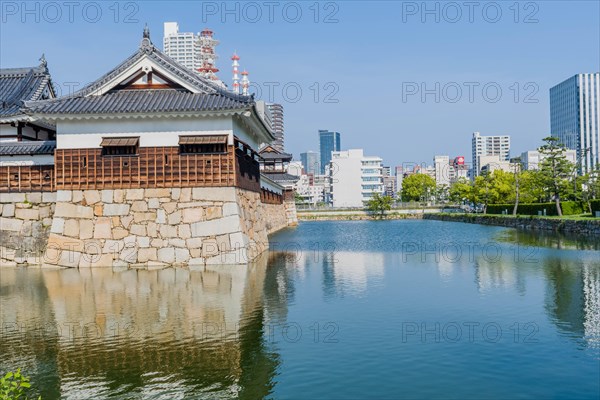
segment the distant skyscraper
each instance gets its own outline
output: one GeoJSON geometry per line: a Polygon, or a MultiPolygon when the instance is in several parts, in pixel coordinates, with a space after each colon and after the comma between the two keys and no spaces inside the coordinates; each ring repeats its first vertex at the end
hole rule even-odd
{"type": "Polygon", "coordinates": [[[600,164],[600,72],[590,74],[577,74],[550,89],[551,135],[557,137],[567,148],[576,150],[581,173],[586,173],[600,164]]]}
{"type": "Polygon", "coordinates": [[[353,149],[345,151],[333,151],[331,163],[336,164],[336,168],[330,169],[331,192],[334,207],[361,207],[376,194],[383,194],[385,190],[383,182],[382,163],[382,159],[378,157],[372,157],[364,156],[362,149],[353,149]]]}
{"type": "Polygon", "coordinates": [[[163,50],[165,54],[187,68],[197,73],[202,66],[200,55],[201,53],[201,46],[199,40],[199,35],[190,32],[186,33],[180,33],[178,23],[176,22],[165,22],[164,25],[163,50]]]}
{"type": "Polygon", "coordinates": [[[472,176],[475,177],[480,174],[481,166],[479,158],[486,156],[498,156],[500,161],[510,161],[510,136],[481,136],[479,132],[474,132],[472,139],[472,176]]]}
{"type": "Polygon", "coordinates": [[[306,174],[311,174],[315,175],[320,173],[321,170],[320,165],[320,156],[318,152],[309,151],[300,154],[301,161],[306,174]]]}
{"type": "Polygon", "coordinates": [[[275,137],[275,139],[272,145],[274,148],[281,152],[284,152],[284,110],[282,104],[272,103],[267,104],[271,114],[272,123],[272,127],[275,137]]]}
{"type": "Polygon", "coordinates": [[[331,153],[334,151],[341,151],[340,138],[340,133],[326,130],[319,130],[320,150],[321,165],[320,166],[321,170],[321,174],[324,174],[326,166],[328,166],[332,158],[331,153]]]}

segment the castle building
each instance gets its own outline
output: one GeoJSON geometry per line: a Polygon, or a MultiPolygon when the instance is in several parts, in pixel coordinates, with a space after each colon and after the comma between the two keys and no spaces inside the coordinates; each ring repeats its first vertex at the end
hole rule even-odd
{"type": "MultiPolygon", "coordinates": [[[[23,112],[35,121],[48,121],[56,127],[56,146],[50,185],[41,190],[56,192],[56,204],[43,264],[74,267],[103,266],[221,264],[238,264],[250,261],[268,247],[268,234],[289,224],[284,213],[279,211],[283,201],[283,187],[267,178],[261,179],[258,150],[260,143],[269,143],[276,138],[258,114],[254,97],[236,94],[178,64],[155,47],[146,28],[139,48],[119,65],[71,96],[24,102],[23,112]],[[260,200],[268,197],[268,204],[260,200]]],[[[0,191],[10,192],[26,190],[1,183],[0,191]]],[[[7,167],[0,167],[1,182],[10,177],[7,167]]]]}

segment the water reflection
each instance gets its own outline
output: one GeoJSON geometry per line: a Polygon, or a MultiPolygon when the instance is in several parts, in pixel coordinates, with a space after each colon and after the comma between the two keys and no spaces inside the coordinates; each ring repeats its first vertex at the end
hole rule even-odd
{"type": "Polygon", "coordinates": [[[100,398],[108,395],[144,398],[149,393],[167,398],[183,398],[191,394],[208,393],[212,395],[258,398],[268,395],[278,363],[277,354],[271,353],[263,339],[263,327],[266,309],[273,305],[271,313],[285,318],[285,301],[264,301],[266,293],[272,300],[271,291],[279,292],[277,279],[267,285],[267,260],[266,256],[251,266],[205,268],[194,271],[175,269],[152,271],[129,270],[118,272],[107,269],[41,271],[17,269],[2,269],[2,308],[3,338],[0,348],[2,370],[19,365],[34,375],[34,380],[42,384],[44,398],[56,398],[61,392],[65,397],[100,398]]]}
{"type": "MultiPolygon", "coordinates": [[[[446,227],[448,234],[440,235],[439,224],[406,223],[373,224],[381,241],[375,251],[351,251],[348,244],[334,243],[328,251],[314,251],[304,244],[317,239],[315,225],[305,232],[302,225],[294,232],[303,252],[270,252],[251,265],[213,268],[115,271],[110,269],[66,270],[0,269],[0,370],[22,367],[42,390],[43,398],[212,398],[325,397],[337,394],[341,397],[396,397],[400,386],[407,397],[445,397],[452,382],[461,384],[451,389],[457,396],[516,397],[520,381],[528,391],[535,386],[540,397],[556,397],[548,388],[568,385],[571,397],[584,397],[598,386],[588,378],[597,366],[600,346],[600,262],[595,251],[566,251],[537,247],[532,259],[530,253],[516,254],[514,248],[529,250],[539,237],[512,233],[505,229],[471,226],[460,234],[462,251],[444,246],[457,243],[457,231],[446,227]],[[535,322],[540,328],[537,345],[513,342],[510,330],[505,342],[420,342],[417,334],[411,343],[401,342],[402,323],[463,321],[496,322],[506,330],[515,323],[535,322]],[[297,323],[306,330],[301,341],[270,340],[270,326],[297,323]],[[335,344],[322,342],[329,331],[320,331],[319,340],[314,341],[314,323],[321,327],[331,320],[339,327],[335,344]],[[511,239],[498,245],[501,256],[481,251],[498,234],[511,239]],[[563,371],[565,356],[578,361],[577,377],[563,371]],[[399,238],[414,238],[403,253],[399,238]],[[546,378],[541,378],[534,366],[544,364],[546,378]],[[443,390],[430,384],[433,378],[446,384],[443,390]],[[433,234],[430,242],[420,237],[426,229],[433,234]],[[592,357],[580,355],[582,349],[595,351],[592,357]],[[488,390],[491,381],[497,382],[493,393],[488,390]]],[[[322,233],[331,241],[330,228],[322,233]]]]}
{"type": "Polygon", "coordinates": [[[506,229],[501,232],[495,237],[498,241],[518,244],[522,246],[542,247],[567,250],[600,250],[600,238],[588,235],[565,234],[560,232],[542,231],[532,231],[516,229],[506,229]]]}

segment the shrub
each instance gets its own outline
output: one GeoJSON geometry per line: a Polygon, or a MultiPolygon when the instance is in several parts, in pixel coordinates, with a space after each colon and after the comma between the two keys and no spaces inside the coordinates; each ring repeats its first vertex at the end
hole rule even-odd
{"type": "Polygon", "coordinates": [[[598,200],[591,200],[590,203],[593,217],[597,211],[600,211],[600,199],[596,199],[598,200]]]}
{"type": "MultiPolygon", "coordinates": [[[[5,400],[27,400],[26,392],[31,388],[29,381],[29,377],[21,374],[20,369],[15,372],[9,372],[0,378],[0,399],[5,400]]],[[[38,400],[42,399],[38,396],[38,400]]]]}
{"type": "MultiPolygon", "coordinates": [[[[543,203],[519,204],[517,211],[518,214],[525,215],[538,215],[538,211],[546,210],[546,215],[551,216],[556,216],[557,212],[555,202],[543,203]]],[[[569,201],[560,202],[563,215],[573,215],[585,213],[585,205],[579,202],[569,201]]],[[[514,204],[492,204],[487,206],[487,214],[501,214],[507,209],[508,214],[512,214],[514,204]]]]}

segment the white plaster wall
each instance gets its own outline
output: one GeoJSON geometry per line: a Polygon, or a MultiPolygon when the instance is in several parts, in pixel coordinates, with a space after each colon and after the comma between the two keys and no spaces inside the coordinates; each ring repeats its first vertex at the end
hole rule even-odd
{"type": "Polygon", "coordinates": [[[54,155],[37,155],[33,156],[27,155],[16,155],[14,156],[4,156],[0,157],[0,166],[15,166],[19,165],[23,166],[32,165],[54,165],[54,155]]]}
{"type": "Polygon", "coordinates": [[[95,148],[99,147],[103,137],[140,136],[140,147],[178,146],[180,135],[229,135],[229,144],[233,144],[233,130],[231,117],[214,118],[175,118],[171,119],[161,118],[131,118],[100,120],[62,121],[57,122],[57,149],[95,148]]]}

